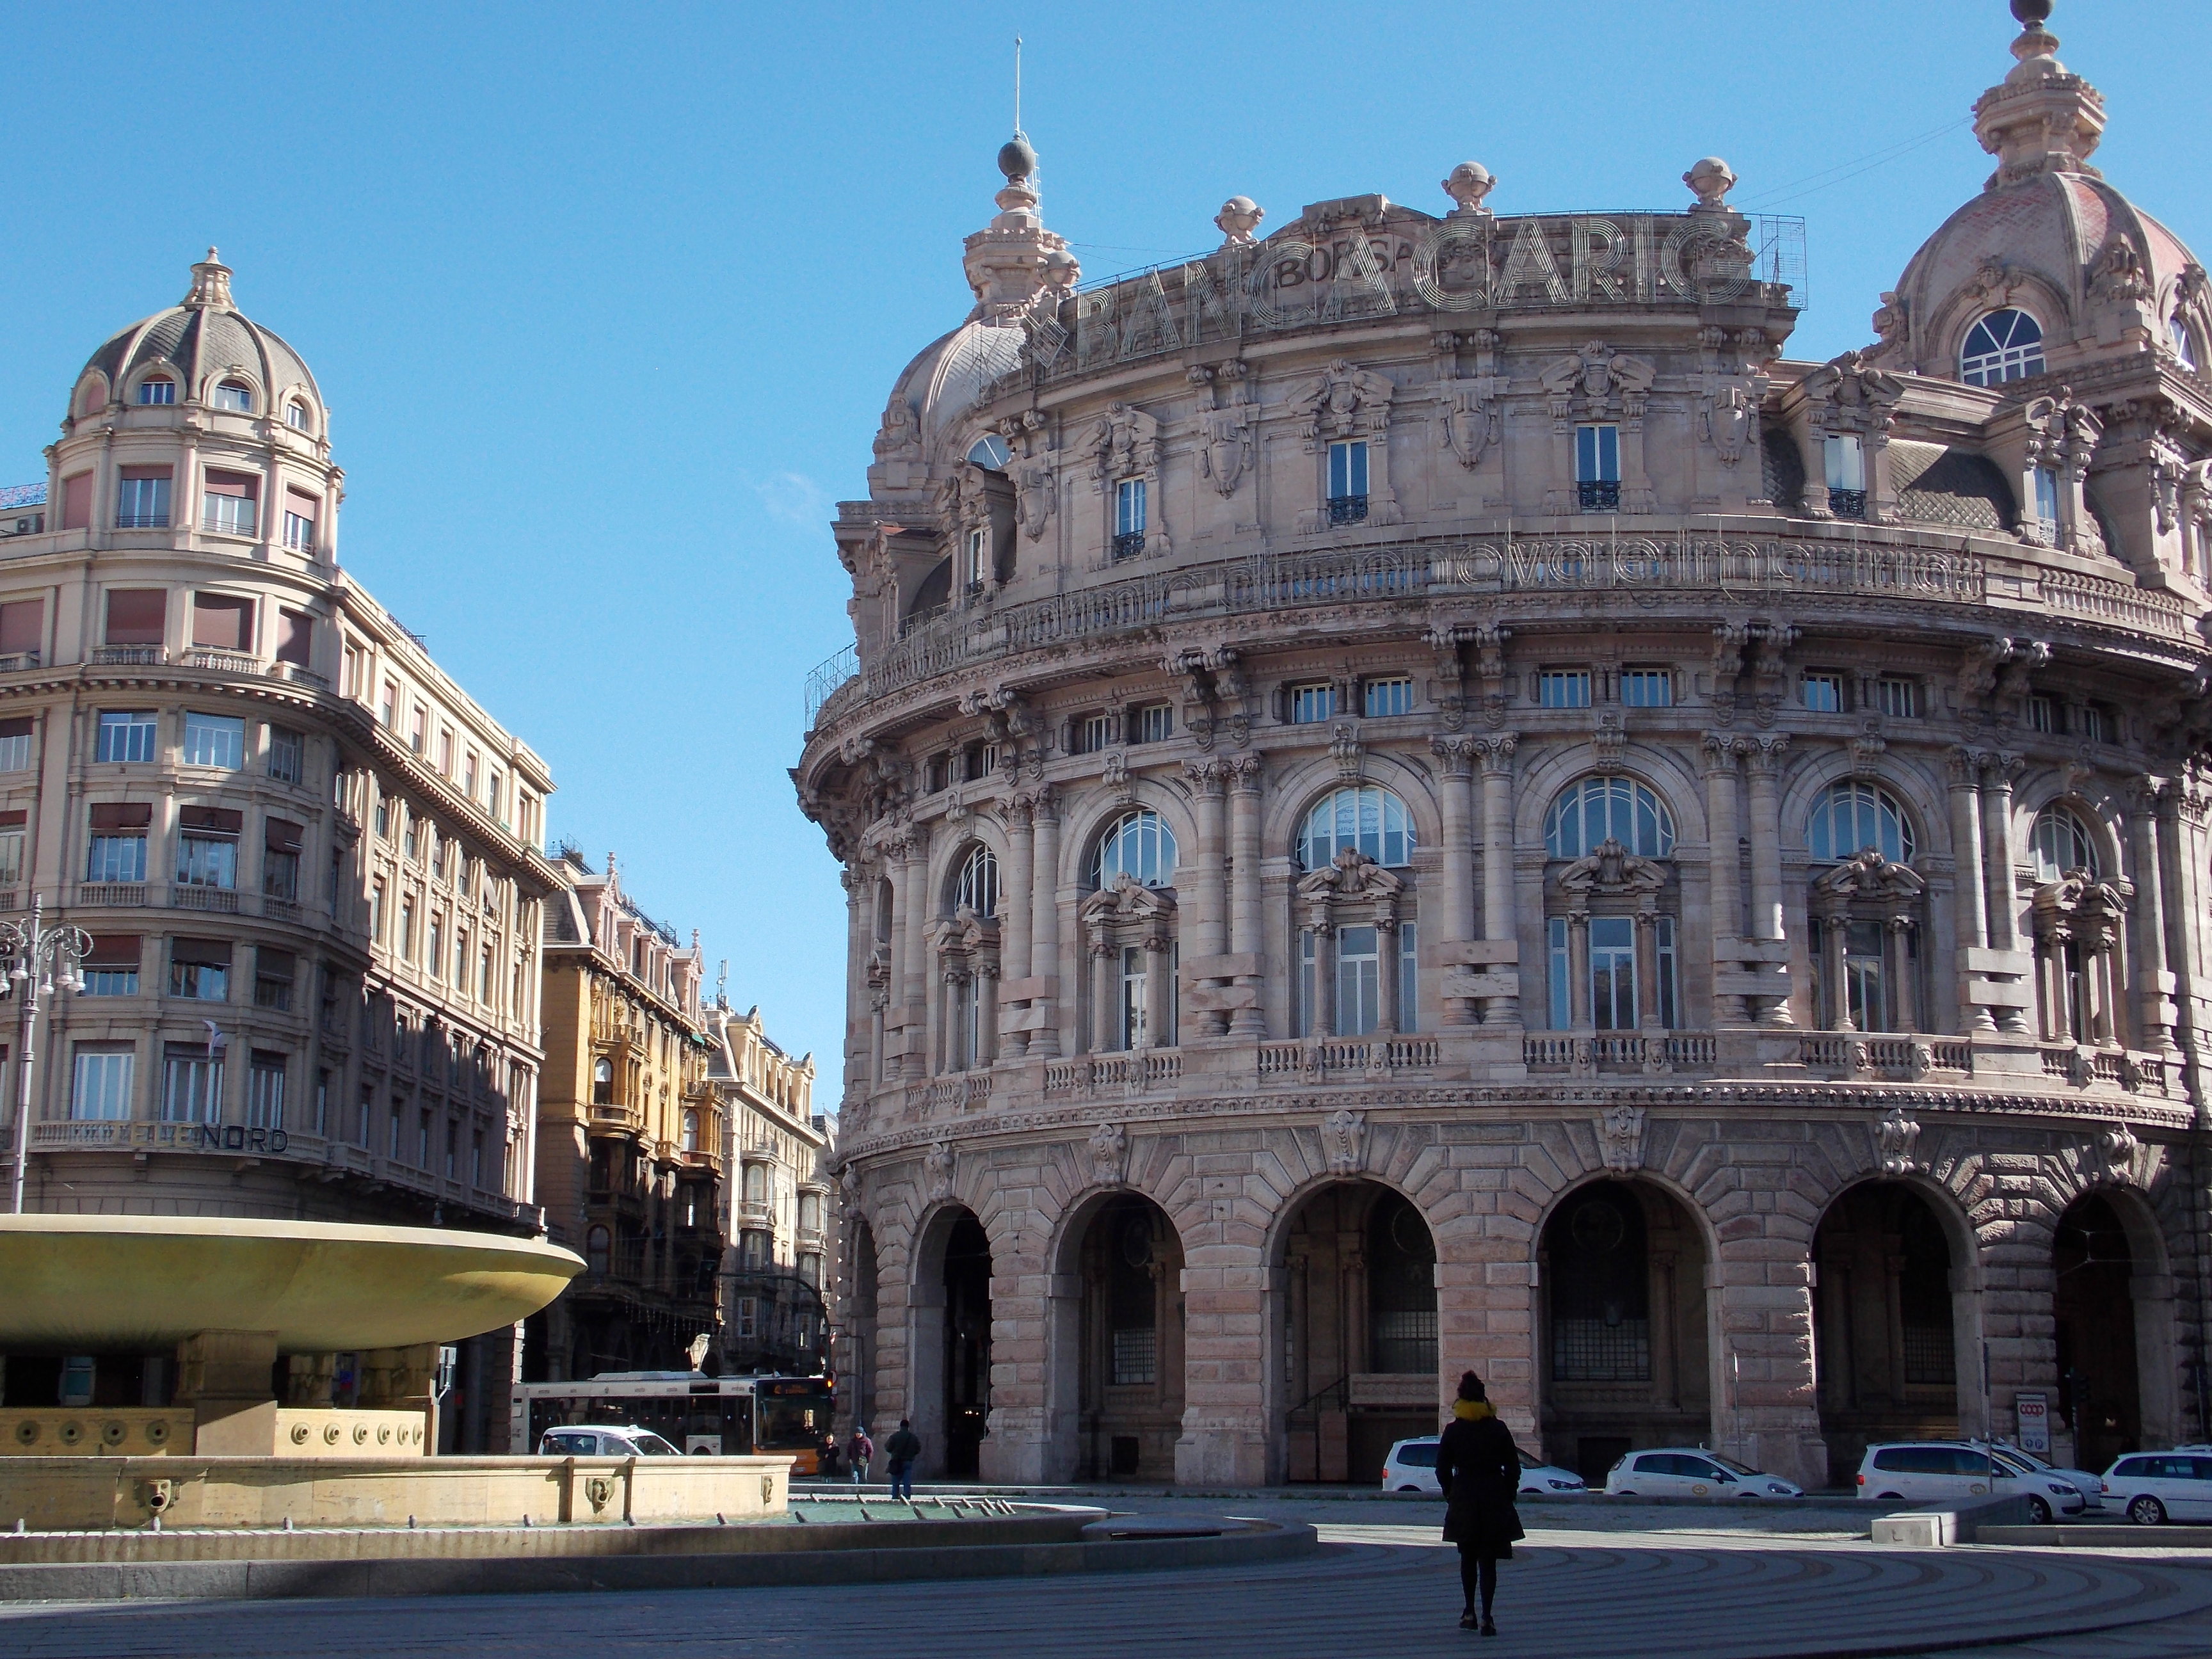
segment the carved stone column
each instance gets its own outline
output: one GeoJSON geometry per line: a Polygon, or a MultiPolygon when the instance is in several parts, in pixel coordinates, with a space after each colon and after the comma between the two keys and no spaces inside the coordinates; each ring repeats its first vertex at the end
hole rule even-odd
{"type": "Polygon", "coordinates": [[[1990,1007],[1972,994],[1979,976],[1973,954],[1986,948],[1985,892],[1981,851],[1979,780],[1984,752],[1963,747],[1954,750],[1947,760],[1954,865],[1954,907],[1961,1012],[1967,1030],[1994,1031],[1996,1026],[1990,1007]]]}
{"type": "Polygon", "coordinates": [[[930,1069],[933,1075],[965,1069],[962,1054],[964,1033],[961,1029],[963,1023],[960,1012],[963,988],[972,988],[972,980],[966,971],[948,963],[940,973],[941,991],[938,1006],[936,1052],[930,1069]]]}
{"type": "Polygon", "coordinates": [[[975,994],[977,999],[978,1037],[977,1051],[973,1062],[977,1068],[988,1066],[998,1058],[998,1027],[1000,978],[998,970],[988,963],[979,963],[974,970],[975,994]]]}
{"type": "Polygon", "coordinates": [[[1057,976],[1060,971],[1060,938],[1058,898],[1060,824],[1056,792],[1048,784],[1034,793],[1035,880],[1031,913],[1031,979],[1045,987],[1032,1003],[1033,1012],[1042,1011],[1034,1022],[1028,1048],[1030,1054],[1050,1057],[1061,1053],[1057,1011],[1057,976]]]}
{"type": "Polygon", "coordinates": [[[1740,975],[1731,943],[1741,936],[1741,836],[1738,799],[1738,742],[1730,734],[1708,732],[1703,741],[1708,821],[1708,878],[1716,1024],[1724,1026],[1741,1024],[1747,1018],[1744,997],[1737,992],[1721,988],[1729,975],[1740,975]]]}
{"type": "Polygon", "coordinates": [[[2166,968],[2166,914],[2157,846],[2158,779],[2145,775],[2132,780],[2129,788],[2129,872],[2135,889],[2134,937],[2136,1018],[2145,1048],[2172,1052],[2176,976],[2166,968]]]}
{"type": "Polygon", "coordinates": [[[1249,981],[1255,994],[1250,1003],[1234,1011],[1231,1023],[1231,1033],[1256,1038],[1264,1035],[1266,996],[1261,933],[1262,896],[1260,817],[1262,769],[1259,756],[1240,755],[1227,763],[1232,781],[1233,891],[1230,948],[1231,954],[1249,958],[1254,965],[1249,981]]]}
{"type": "Polygon", "coordinates": [[[1334,926],[1325,912],[1317,912],[1310,917],[1306,925],[1314,936],[1313,1008],[1309,1035],[1314,1041],[1326,1040],[1336,1035],[1334,926]]]}
{"type": "Polygon", "coordinates": [[[1634,917],[1638,988],[1638,1027],[1645,1033],[1662,1032],[1665,1024],[1660,998],[1657,944],[1657,925],[1659,918],[1652,902],[1648,899],[1634,917]]]}
{"type": "MultiPolygon", "coordinates": [[[[1208,758],[1184,763],[1196,804],[1197,840],[1193,863],[1178,867],[1177,888],[1188,890],[1192,902],[1183,913],[1187,930],[1183,938],[1195,981],[1220,977],[1211,971],[1228,948],[1228,849],[1225,838],[1224,797],[1228,769],[1220,760],[1208,758]]],[[[1220,1035],[1227,1027],[1227,1014],[1223,1011],[1210,1007],[1202,1013],[1200,1030],[1205,1036],[1220,1035]]]]}
{"type": "MultiPolygon", "coordinates": [[[[1985,769],[1981,800],[1984,831],[1984,873],[1987,902],[1990,949],[1994,951],[2018,953],[2020,945],[2013,831],[2012,784],[2024,765],[2017,755],[1997,754],[1985,769]]],[[[1997,1010],[1997,1028],[2005,1033],[2026,1036],[2028,1030],[2025,1011],[2016,1000],[1997,1010]]]]}
{"type": "Polygon", "coordinates": [[[1522,1024],[1519,1004],[1517,931],[1514,904],[1513,837],[1513,758],[1517,744],[1517,733],[1505,732],[1481,740],[1484,916],[1485,957],[1491,971],[1517,988],[1488,996],[1485,1024],[1515,1028],[1522,1024]]]}
{"type": "MultiPolygon", "coordinates": [[[[1784,940],[1780,857],[1779,779],[1782,756],[1790,740],[1785,734],[1748,739],[1747,757],[1750,778],[1750,837],[1752,847],[1752,892],[1751,938],[1765,943],[1784,940]]],[[[1762,979],[1772,981],[1773,988],[1753,1014],[1759,1024],[1779,1027],[1792,1026],[1786,965],[1771,961],[1762,979]]]]}
{"type": "Polygon", "coordinates": [[[1170,1047],[1170,1037],[1174,1020],[1175,977],[1170,966],[1173,941],[1164,931],[1148,933],[1142,945],[1146,957],[1146,1018],[1143,1047],[1149,1048],[1170,1047]]]}
{"type": "Polygon", "coordinates": [[[1848,1033],[1857,1029],[1850,1014],[1847,962],[1849,913],[1840,908],[1824,918],[1825,928],[1823,975],[1826,980],[1830,1006],[1827,1022],[1828,1029],[1848,1033]]]}
{"type": "Polygon", "coordinates": [[[1089,1051],[1094,1054],[1111,1053],[1121,1048],[1123,1036],[1121,1028],[1121,965],[1119,947],[1113,942],[1103,922],[1096,926],[1090,946],[1092,970],[1092,1015],[1089,1051]]]}
{"type": "Polygon", "coordinates": [[[1442,851],[1443,907],[1441,918],[1431,924],[1438,944],[1472,939],[1477,937],[1473,848],[1474,738],[1463,735],[1439,736],[1430,740],[1442,772],[1443,843],[1442,851]]]}
{"type": "Polygon", "coordinates": [[[1889,946],[1891,994],[1899,1030],[1908,1032],[1919,1030],[1918,989],[1915,978],[1911,945],[1914,922],[1909,915],[1896,915],[1888,919],[1886,930],[1889,946]]]}
{"type": "Polygon", "coordinates": [[[1395,917],[1376,917],[1379,1004],[1376,1035],[1387,1037],[1400,1031],[1400,976],[1398,959],[1397,921],[1395,917]]]}
{"type": "Polygon", "coordinates": [[[1577,908],[1570,913],[1571,1025],[1577,1031],[1587,1031],[1593,1028],[1590,978],[1589,942],[1589,915],[1587,909],[1577,908]]]}
{"type": "MultiPolygon", "coordinates": [[[[1026,796],[1016,795],[1007,800],[1004,809],[1010,847],[1006,878],[1001,884],[1000,905],[1000,975],[1017,988],[1031,975],[1035,860],[1034,805],[1026,796]]],[[[1027,1052],[1029,1033],[1018,1028],[1006,1034],[1004,1054],[1016,1058],[1027,1052]]],[[[995,1030],[997,1018],[995,998],[1003,987],[994,981],[993,1018],[995,1030]]]]}

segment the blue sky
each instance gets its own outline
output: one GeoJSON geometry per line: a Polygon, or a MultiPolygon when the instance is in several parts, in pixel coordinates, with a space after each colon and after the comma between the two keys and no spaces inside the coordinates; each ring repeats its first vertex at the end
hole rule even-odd
{"type": "MultiPolygon", "coordinates": [[[[1249,194],[1279,228],[1305,203],[1368,190],[1441,211],[1440,179],[1463,158],[1490,167],[1501,212],[1680,206],[1688,163],[1717,152],[1739,173],[1738,205],[1807,217],[1811,301],[1790,354],[1821,359],[1869,340],[1868,316],[1916,246],[1989,173],[1966,123],[1971,101],[2007,69],[2013,23],[1999,0],[1435,4],[1029,6],[974,0],[960,6],[27,6],[12,16],[0,149],[10,161],[11,256],[0,262],[0,483],[36,480],[76,368],[107,334],[183,295],[189,262],[218,243],[244,310],[291,340],[319,374],[348,482],[342,558],[488,708],[548,758],[558,783],[551,829],[599,860],[614,848],[641,903],[731,963],[732,1000],[762,1005],[780,1041],[817,1054],[833,1105],[842,1013],[842,897],[835,866],[791,800],[805,672],[850,637],[826,522],[836,500],[862,495],[875,422],[899,367],[965,313],[959,241],[992,213],[993,155],[1010,128],[1010,38],[1027,37],[1024,121],[1042,157],[1043,212],[1095,276],[1212,246],[1220,201],[1249,194]]],[[[2199,101],[2212,21],[2198,5],[2061,0],[2061,58],[2105,91],[2112,125],[2098,164],[2193,246],[2212,247],[2212,137],[2199,101]]]]}

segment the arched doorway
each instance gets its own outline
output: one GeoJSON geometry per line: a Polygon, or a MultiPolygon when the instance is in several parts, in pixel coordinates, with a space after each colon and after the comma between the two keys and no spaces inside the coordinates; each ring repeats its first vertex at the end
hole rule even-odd
{"type": "Polygon", "coordinates": [[[853,1425],[867,1425],[877,1437],[887,1437],[888,1431],[876,1425],[874,1390],[878,1286],[877,1254],[872,1231],[865,1219],[854,1219],[850,1237],[845,1323],[832,1360],[841,1389],[847,1392],[853,1425]]]}
{"type": "Polygon", "coordinates": [[[908,1381],[911,1419],[922,1443],[921,1468],[956,1479],[976,1477],[989,1407],[992,1262],[988,1236],[973,1212],[956,1205],[939,1212],[924,1232],[913,1285],[908,1381]]]}
{"type": "Polygon", "coordinates": [[[2054,1303],[2060,1417],[2075,1436],[2076,1467],[2102,1470],[2119,1454],[2141,1449],[2142,1424],[2136,1311],[2131,1283],[2136,1267],[2126,1228],[2108,1198],[2092,1193],[2075,1200],[2061,1216],[2053,1240],[2054,1303]]]}
{"type": "Polygon", "coordinates": [[[1961,1431],[1958,1386],[1959,1357],[1953,1285],[1954,1253],[1941,1220],[1926,1199],[1902,1182],[1869,1182],[1850,1188],[1831,1205],[1814,1234],[1813,1300],[1820,1428],[1828,1449],[1828,1484],[1850,1487],[1868,1443],[1889,1440],[1956,1437],[1961,1431]]]}
{"type": "Polygon", "coordinates": [[[1408,1199],[1376,1182],[1351,1180],[1322,1188],[1299,1206],[1285,1234],[1282,1256],[1286,1471],[1288,1480],[1368,1483],[1376,1477],[1393,1440],[1437,1430],[1439,1401],[1435,1244],[1427,1223],[1408,1199]]]}
{"type": "Polygon", "coordinates": [[[1713,1437],[1705,1279],[1706,1253],[1693,1219],[1674,1198],[1646,1182],[1603,1180],[1577,1189],[1561,1202],[1542,1230],[1538,1262],[1544,1323],[1539,1343],[1543,1381],[1540,1421],[1546,1455],[1598,1485],[1620,1455],[1635,1447],[1698,1443],[1713,1437]]]}
{"type": "Polygon", "coordinates": [[[1159,1206],[1141,1195],[1122,1193],[1104,1199],[1073,1241],[1074,1270],[1080,1280],[1075,1327],[1060,1363],[1072,1367],[1076,1413],[1073,1474],[1079,1479],[1173,1480],[1184,1403],[1183,1254],[1176,1231],[1159,1206]]]}

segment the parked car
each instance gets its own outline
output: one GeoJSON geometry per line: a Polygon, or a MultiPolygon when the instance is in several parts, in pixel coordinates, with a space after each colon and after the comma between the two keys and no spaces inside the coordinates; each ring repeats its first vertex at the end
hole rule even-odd
{"type": "Polygon", "coordinates": [[[1866,1449],[1856,1479],[1856,1496],[1872,1501],[1925,1502],[2019,1495],[2026,1498],[2032,1522],[2046,1525],[2061,1514],[2079,1515],[2087,1506],[2087,1496],[2058,1470],[2039,1470],[2025,1462],[2026,1455],[2007,1447],[1960,1442],[1875,1443],[1866,1449]]]}
{"type": "MultiPolygon", "coordinates": [[[[1442,1496],[1441,1486],[1435,1472],[1439,1442],[1435,1436],[1400,1440],[1392,1445],[1383,1465],[1382,1487],[1383,1491],[1442,1496]]],[[[1521,1495],[1557,1496],[1587,1492],[1584,1481],[1571,1471],[1540,1462],[1525,1450],[1518,1450],[1522,1470],[1518,1491],[1521,1495]]]]}
{"type": "Polygon", "coordinates": [[[546,1430],[540,1438],[539,1455],[626,1457],[635,1456],[680,1456],[684,1455],[665,1438],[640,1426],[571,1425],[546,1430]]]}
{"type": "Polygon", "coordinates": [[[1621,1457],[1609,1472],[1605,1490],[1610,1495],[1676,1496],[1760,1498],[1803,1496],[1802,1489],[1793,1483],[1753,1468],[1702,1447],[1676,1447],[1633,1452],[1621,1457]]]}
{"type": "Polygon", "coordinates": [[[2134,1522],[2142,1525],[2212,1519],[2212,1457],[2201,1450],[2181,1449],[2173,1452],[2125,1455],[2115,1461],[2102,1480],[2108,1505],[2118,1507],[2134,1522]]]}
{"type": "Polygon", "coordinates": [[[2102,1510],[2103,1478],[2094,1472],[2078,1468],[2060,1468],[2033,1453],[2025,1450],[2008,1442],[1999,1441],[1994,1445],[1995,1455],[2022,1474],[2052,1476],[2067,1482],[2081,1493],[2087,1510],[2102,1510]]]}

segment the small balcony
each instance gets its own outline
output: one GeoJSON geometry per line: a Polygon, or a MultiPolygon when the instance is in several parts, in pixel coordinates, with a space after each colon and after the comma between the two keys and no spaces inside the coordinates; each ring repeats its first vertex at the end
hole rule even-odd
{"type": "Polygon", "coordinates": [[[94,647],[88,655],[92,665],[159,665],[166,659],[163,649],[159,644],[126,644],[94,647]]]}
{"type": "Polygon", "coordinates": [[[1868,492],[1863,489],[1847,489],[1831,486],[1827,491],[1829,508],[1834,518],[1860,520],[1866,520],[1868,510],[1868,492]]]}
{"type": "Polygon", "coordinates": [[[1116,533],[1112,539],[1111,556],[1116,561],[1142,556],[1146,543],[1146,532],[1141,530],[1116,533]]]}
{"type": "Polygon", "coordinates": [[[240,912],[239,895],[234,889],[194,885],[177,885],[171,889],[170,908],[234,915],[240,912]]]}
{"type": "Polygon", "coordinates": [[[145,884],[109,883],[80,884],[76,890],[76,902],[81,907],[143,907],[147,902],[148,889],[145,884]]]}
{"type": "Polygon", "coordinates": [[[1579,480],[1577,486],[1578,510],[1583,513],[1617,513],[1620,507],[1620,485],[1617,480],[1579,480]]]}
{"type": "Polygon", "coordinates": [[[1328,497],[1327,503],[1328,523],[1333,527],[1346,526],[1365,522],[1369,513],[1369,497],[1364,494],[1328,497]]]}
{"type": "Polygon", "coordinates": [[[257,677],[264,676],[264,668],[259,659],[248,654],[222,649],[194,647],[182,654],[182,665],[205,670],[257,677]]]}
{"type": "Polygon", "coordinates": [[[37,669],[42,666],[42,655],[38,650],[0,653],[0,672],[22,672],[37,669]]]}
{"type": "Polygon", "coordinates": [[[144,510],[118,509],[114,527],[119,530],[167,529],[170,525],[170,513],[165,508],[144,510]]]}
{"type": "Polygon", "coordinates": [[[641,1108],[621,1103],[593,1102],[588,1109],[590,1127],[595,1132],[637,1133],[643,1130],[643,1115],[641,1108]]]}

